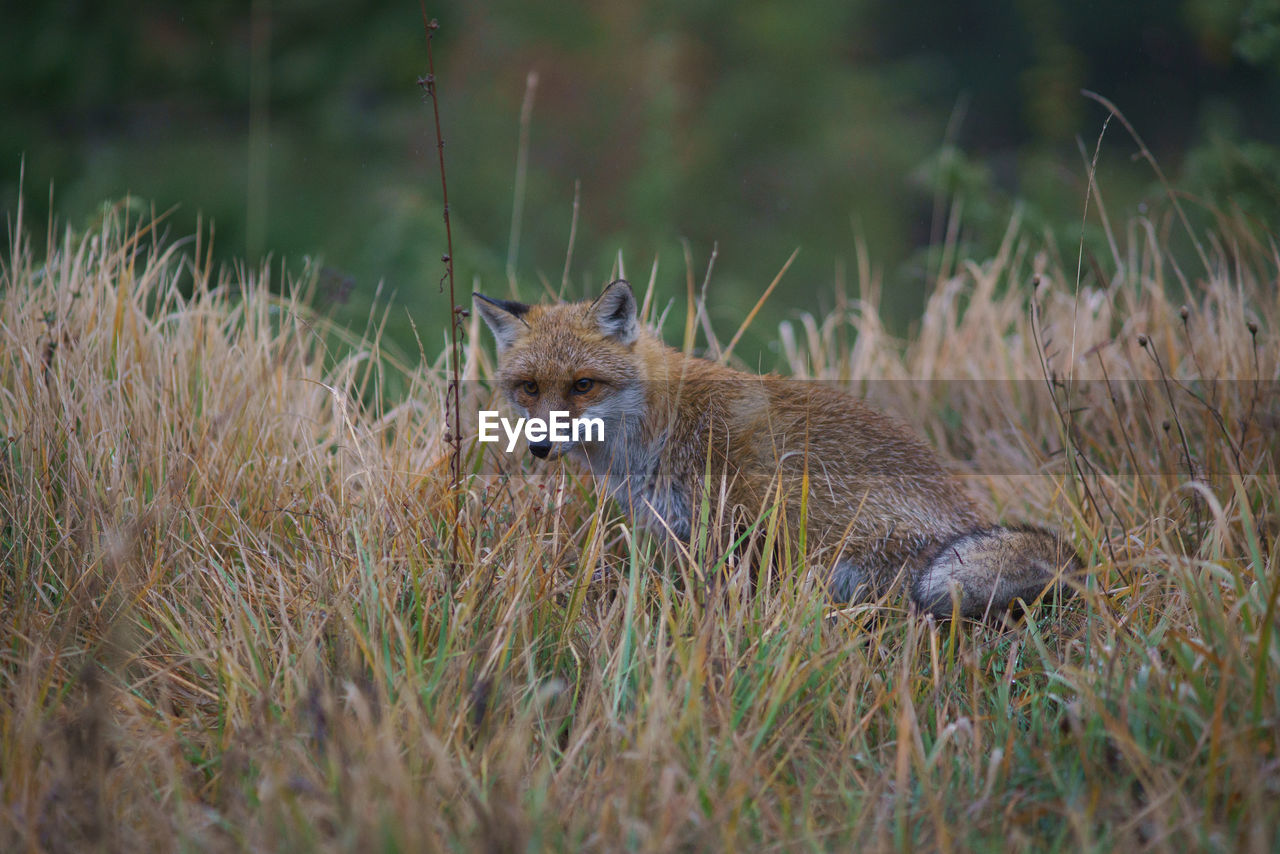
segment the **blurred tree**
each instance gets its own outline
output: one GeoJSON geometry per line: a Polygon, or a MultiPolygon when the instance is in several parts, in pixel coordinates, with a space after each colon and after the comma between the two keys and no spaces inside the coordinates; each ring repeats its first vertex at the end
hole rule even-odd
{"type": "MultiPolygon", "coordinates": [[[[1253,65],[1280,64],[1280,0],[1249,0],[1241,15],[1239,34],[1233,46],[1240,57],[1253,65]]],[[[1202,0],[1196,6],[1213,8],[1214,4],[1206,0],[1202,0]]]]}
{"type": "MultiPolygon", "coordinates": [[[[518,274],[522,294],[560,286],[577,182],[582,187],[571,281],[575,293],[595,288],[623,250],[634,278],[658,255],[664,293],[680,292],[685,238],[699,266],[719,247],[713,288],[725,325],[736,321],[797,245],[803,249],[772,309],[820,309],[834,274],[861,236],[887,274],[886,303],[901,325],[918,309],[932,266],[922,247],[939,237],[938,200],[963,199],[963,247],[978,255],[992,251],[1016,202],[1030,225],[1069,241],[1078,238],[1085,183],[1081,145],[1090,150],[1106,115],[1078,90],[1098,90],[1124,109],[1169,174],[1216,205],[1237,206],[1273,229],[1280,222],[1275,142],[1280,136],[1280,0],[899,0],[891,5],[859,0],[659,0],[655,3],[504,0],[451,1],[427,10],[441,20],[437,55],[460,278],[500,290],[511,222],[519,110],[527,71],[539,71],[518,274]]],[[[10,4],[0,31],[0,95],[7,106],[0,136],[0,201],[12,209],[21,159],[26,158],[28,209],[39,219],[53,182],[57,209],[74,222],[91,215],[103,199],[134,193],[165,207],[181,204],[171,229],[189,232],[201,211],[215,219],[220,257],[243,257],[254,212],[262,221],[261,245],[290,260],[319,253],[355,287],[342,311],[357,322],[381,283],[424,321],[446,312],[436,289],[441,245],[434,147],[416,80],[425,67],[420,15],[415,4],[201,0],[184,4],[139,0],[124,7],[63,0],[47,4],[10,4]]],[[[1162,205],[1163,194],[1121,133],[1112,131],[1100,163],[1102,181],[1113,208],[1162,205]]],[[[415,347],[404,312],[395,312],[390,330],[408,349],[415,347]]]]}

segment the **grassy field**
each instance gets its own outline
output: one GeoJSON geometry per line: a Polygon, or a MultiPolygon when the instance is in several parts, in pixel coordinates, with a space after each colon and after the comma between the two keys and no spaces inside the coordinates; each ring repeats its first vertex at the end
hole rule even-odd
{"type": "MultiPolygon", "coordinates": [[[[967,260],[947,254],[923,320],[909,342],[890,338],[878,320],[876,278],[864,254],[857,266],[858,300],[837,296],[838,312],[784,323],[776,338],[786,370],[886,397],[944,451],[998,516],[1064,530],[1091,569],[1076,599],[1011,628],[920,620],[896,601],[834,610],[793,557],[772,587],[753,596],[737,574],[712,598],[688,580],[707,566],[704,554],[663,569],[651,540],[632,531],[569,466],[501,473],[468,447],[464,482],[453,491],[444,425],[443,318],[415,318],[430,359],[404,358],[379,345],[377,318],[365,335],[344,335],[307,309],[308,281],[272,284],[262,272],[211,272],[203,240],[163,242],[160,227],[117,215],[90,234],[51,233],[40,258],[18,224],[0,278],[0,850],[658,851],[753,850],[1275,851],[1280,842],[1280,485],[1280,303],[1275,246],[1232,219],[1198,238],[1203,257],[1179,268],[1161,247],[1177,221],[1112,224],[1112,256],[1087,260],[1085,281],[1014,222],[997,257],[967,260]]],[[[472,317],[460,368],[467,381],[488,377],[493,360],[472,317]]],[[[651,315],[699,292],[692,271],[688,294],[648,294],[651,315]]],[[[706,348],[706,329],[693,322],[667,339],[706,348]]]]}

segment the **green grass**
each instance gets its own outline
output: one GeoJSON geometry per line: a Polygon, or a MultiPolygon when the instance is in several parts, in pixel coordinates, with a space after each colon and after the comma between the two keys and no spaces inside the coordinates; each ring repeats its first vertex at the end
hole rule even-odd
{"type": "MultiPolygon", "coordinates": [[[[1090,582],[1077,598],[1013,628],[922,621],[897,601],[833,610],[796,556],[755,596],[740,571],[709,596],[696,579],[715,559],[705,544],[669,564],[567,465],[497,475],[469,448],[453,583],[444,361],[407,365],[370,337],[351,338],[308,310],[305,280],[273,298],[261,274],[213,274],[195,244],[156,244],[156,230],[116,216],[34,258],[19,225],[0,276],[0,846],[6,850],[875,850],[1275,850],[1280,819],[1280,659],[1276,395],[1280,358],[1275,249],[1235,222],[1205,236],[1206,268],[1174,269],[1155,225],[1139,220],[1112,236],[1116,251],[1081,288],[1014,225],[995,259],[947,261],[913,340],[892,339],[878,319],[876,280],[864,264],[859,301],[779,329],[779,349],[792,374],[842,382],[874,399],[894,379],[892,405],[954,459],[980,498],[1004,517],[1063,529],[1090,565],[1090,582]]],[[[493,364],[472,318],[461,369],[467,379],[488,377],[493,364]]],[[[418,317],[425,341],[439,341],[437,322],[418,317]]]]}

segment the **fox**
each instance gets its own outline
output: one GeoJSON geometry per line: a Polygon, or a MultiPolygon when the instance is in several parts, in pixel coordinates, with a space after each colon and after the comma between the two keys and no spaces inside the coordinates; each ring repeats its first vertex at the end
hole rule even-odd
{"type": "MultiPolygon", "coordinates": [[[[603,436],[593,441],[529,440],[529,453],[542,460],[577,457],[636,527],[649,530],[669,547],[690,546],[702,501],[724,501],[738,522],[761,517],[763,509],[778,508],[790,542],[804,544],[806,563],[835,603],[863,603],[903,589],[919,611],[940,618],[986,619],[1047,595],[1071,596],[1070,581],[1082,571],[1078,554],[1057,534],[1040,526],[999,526],[983,514],[957,477],[947,471],[938,455],[906,424],[842,390],[775,374],[754,374],[676,350],[640,321],[632,285],[622,278],[608,284],[595,300],[531,305],[473,293],[474,306],[497,342],[496,385],[509,404],[526,418],[548,419],[552,411],[603,421],[603,436]]],[[[741,542],[737,527],[721,541],[741,542]]]]}

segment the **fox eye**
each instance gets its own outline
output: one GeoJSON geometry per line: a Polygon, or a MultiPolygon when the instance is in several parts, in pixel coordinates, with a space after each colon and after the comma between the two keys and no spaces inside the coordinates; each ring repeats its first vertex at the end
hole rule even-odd
{"type": "Polygon", "coordinates": [[[594,384],[594,379],[584,377],[575,381],[573,385],[573,391],[580,394],[590,391],[594,384]]]}
{"type": "Polygon", "coordinates": [[[538,386],[536,382],[531,380],[526,380],[521,385],[521,389],[527,394],[531,396],[536,396],[538,392],[538,386]]]}

